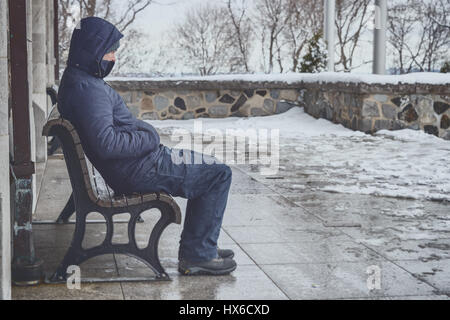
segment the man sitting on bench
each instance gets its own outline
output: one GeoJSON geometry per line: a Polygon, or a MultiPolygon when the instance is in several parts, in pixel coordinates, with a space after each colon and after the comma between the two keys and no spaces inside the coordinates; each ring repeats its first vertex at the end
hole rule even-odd
{"type": "Polygon", "coordinates": [[[114,25],[100,18],[91,17],[83,19],[73,32],[67,66],[61,81],[58,97],[58,108],[62,117],[72,122],[80,137],[85,154],[117,195],[137,193],[148,193],[165,192],[173,196],[188,198],[184,227],[181,237],[179,251],[179,272],[184,275],[220,275],[232,273],[237,268],[232,250],[219,250],[217,245],[232,178],[232,173],[230,168],[214,159],[191,151],[172,149],[160,144],[160,138],[155,129],[149,124],[133,117],[120,95],[103,80],[111,71],[116,61],[115,53],[120,45],[119,41],[123,36],[114,25]],[[201,161],[194,161],[200,157],[201,161]]]}

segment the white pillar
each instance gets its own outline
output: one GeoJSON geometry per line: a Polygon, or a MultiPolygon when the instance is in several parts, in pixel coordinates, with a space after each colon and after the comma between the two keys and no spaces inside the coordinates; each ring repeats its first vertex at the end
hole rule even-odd
{"type": "Polygon", "coordinates": [[[373,62],[373,74],[386,74],[386,39],[387,17],[387,0],[375,0],[375,10],[374,33],[374,39],[373,62]]]}
{"type": "MultiPolygon", "coordinates": [[[[55,85],[55,66],[56,60],[54,54],[54,9],[53,0],[46,0],[46,4],[47,8],[46,7],[47,17],[46,16],[47,23],[46,32],[47,52],[46,56],[47,64],[47,86],[55,85]]],[[[47,115],[50,110],[51,105],[48,98],[47,107],[47,115]]]]}
{"type": "Polygon", "coordinates": [[[46,0],[32,0],[32,15],[33,19],[32,26],[32,41],[33,53],[32,57],[33,81],[33,106],[35,130],[36,152],[36,162],[45,162],[47,154],[47,146],[46,139],[42,137],[41,132],[47,116],[47,99],[46,88],[48,83],[47,78],[47,43],[46,39],[47,29],[47,19],[46,0]]]}
{"type": "Polygon", "coordinates": [[[324,11],[324,36],[326,44],[327,44],[328,56],[327,70],[330,72],[334,72],[335,68],[334,64],[335,64],[334,54],[335,52],[335,0],[325,0],[324,11]]]}
{"type": "Polygon", "coordinates": [[[10,213],[10,193],[9,170],[9,142],[8,105],[9,88],[8,81],[7,32],[9,28],[8,17],[9,13],[8,8],[8,1],[0,1],[0,151],[0,244],[0,300],[4,299],[7,300],[11,299],[11,236],[10,232],[11,228],[10,213]]]}

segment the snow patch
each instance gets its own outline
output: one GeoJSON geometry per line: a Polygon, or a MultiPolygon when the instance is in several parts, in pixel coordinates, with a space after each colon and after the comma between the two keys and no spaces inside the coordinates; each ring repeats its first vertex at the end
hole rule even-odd
{"type": "MultiPolygon", "coordinates": [[[[313,188],[324,191],[343,193],[372,195],[416,199],[450,200],[450,167],[447,162],[450,157],[450,142],[422,132],[407,129],[399,131],[381,131],[372,136],[361,132],[356,132],[323,119],[318,120],[306,114],[302,108],[294,108],[283,114],[264,117],[245,118],[201,119],[204,131],[211,129],[219,129],[224,135],[227,129],[238,130],[257,129],[280,129],[280,171],[278,175],[285,177],[285,181],[291,188],[300,190],[313,188]]],[[[168,135],[181,128],[193,133],[194,120],[181,121],[177,120],[148,121],[162,133],[168,135]]],[[[411,211],[411,215],[420,215],[420,208],[411,211]]],[[[236,131],[235,136],[242,134],[236,131]]]]}
{"type": "MultiPolygon", "coordinates": [[[[170,134],[176,129],[184,129],[193,132],[194,125],[194,121],[201,121],[204,130],[216,129],[220,130],[224,133],[228,130],[236,130],[234,131],[253,129],[257,130],[261,129],[276,130],[280,130],[280,137],[285,138],[301,138],[319,136],[356,136],[366,136],[365,133],[352,131],[339,124],[335,124],[323,119],[316,119],[305,113],[303,108],[295,107],[282,114],[264,117],[238,118],[208,119],[186,120],[153,120],[148,122],[158,129],[163,133],[170,134]]],[[[243,135],[239,132],[235,132],[234,136],[238,136],[243,135]]]]}

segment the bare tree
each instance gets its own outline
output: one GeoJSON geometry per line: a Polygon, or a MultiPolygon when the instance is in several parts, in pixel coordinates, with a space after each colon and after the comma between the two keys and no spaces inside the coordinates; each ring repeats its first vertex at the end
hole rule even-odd
{"type": "Polygon", "coordinates": [[[431,20],[439,26],[445,28],[450,29],[450,14],[449,9],[450,11],[449,5],[449,1],[447,0],[438,0],[436,6],[436,8],[442,9],[443,10],[439,12],[436,10],[431,10],[431,13],[434,13],[430,15],[431,20]],[[439,18],[435,16],[439,15],[439,18]],[[440,18],[442,20],[437,20],[440,18]]]}
{"type": "Polygon", "coordinates": [[[369,6],[372,0],[336,0],[336,18],[335,22],[338,42],[337,47],[339,59],[336,63],[336,66],[341,66],[344,72],[349,72],[352,70],[354,61],[354,54],[363,33],[366,29],[369,21],[373,16],[369,6]]]}
{"type": "Polygon", "coordinates": [[[123,1],[113,0],[60,0],[59,24],[60,40],[60,60],[67,60],[71,36],[74,26],[80,19],[91,16],[97,16],[109,21],[115,25],[121,32],[125,33],[128,28],[132,25],[138,15],[151,4],[153,0],[131,0],[127,1],[125,6],[123,1]]]}
{"type": "Polygon", "coordinates": [[[388,38],[393,53],[394,71],[400,73],[408,73],[415,70],[422,71],[433,71],[441,66],[439,65],[447,58],[450,47],[450,33],[449,22],[450,0],[421,1],[415,0],[398,0],[391,4],[393,6],[389,9],[388,38]]]}
{"type": "Polygon", "coordinates": [[[307,0],[290,0],[285,3],[285,10],[290,12],[288,21],[283,31],[283,35],[292,61],[291,72],[297,72],[301,58],[302,55],[307,48],[309,42],[313,37],[321,32],[323,28],[323,1],[307,0]]]}
{"type": "Polygon", "coordinates": [[[281,35],[287,24],[291,16],[292,12],[286,9],[286,4],[291,0],[255,0],[256,14],[255,23],[260,26],[262,51],[264,61],[263,61],[265,72],[272,73],[274,69],[274,63],[276,54],[281,73],[283,71],[281,50],[285,42],[281,39],[281,35]]]}
{"type": "Polygon", "coordinates": [[[388,27],[388,40],[394,53],[394,63],[396,71],[397,72],[402,74],[411,72],[414,66],[414,61],[419,55],[423,41],[424,34],[421,34],[417,50],[413,53],[410,46],[411,44],[411,39],[415,34],[417,21],[418,17],[417,12],[420,5],[420,1],[414,0],[407,0],[405,1],[398,1],[389,8],[388,27]]]}
{"type": "Polygon", "coordinates": [[[76,24],[76,18],[73,14],[73,10],[74,0],[59,0],[59,22],[58,20],[59,27],[59,51],[60,55],[59,60],[62,61],[66,61],[67,59],[70,45],[70,41],[73,29],[76,24]]]}
{"type": "Polygon", "coordinates": [[[135,29],[129,29],[125,38],[121,41],[121,45],[117,54],[118,60],[112,74],[114,76],[147,74],[151,73],[150,57],[154,52],[153,48],[149,45],[147,41],[141,41],[145,36],[139,31],[135,29]]]}
{"type": "Polygon", "coordinates": [[[448,26],[450,23],[449,19],[450,5],[450,0],[436,0],[428,3],[421,7],[420,16],[423,16],[423,28],[425,35],[425,43],[423,55],[421,60],[416,62],[421,71],[434,71],[438,66],[438,65],[443,59],[448,58],[448,54],[450,49],[450,29],[448,26]]]}
{"type": "Polygon", "coordinates": [[[252,43],[251,38],[253,31],[251,21],[247,13],[248,8],[246,0],[227,0],[226,4],[227,8],[228,16],[230,23],[232,27],[231,40],[238,47],[240,55],[240,59],[236,60],[236,65],[239,69],[239,66],[243,66],[245,72],[250,72],[249,63],[249,55],[252,43]]]}
{"type": "Polygon", "coordinates": [[[152,0],[132,0],[126,1],[126,6],[123,5],[123,1],[111,0],[71,0],[72,10],[70,11],[72,15],[80,19],[91,16],[98,16],[113,23],[123,33],[135,20],[137,15],[149,6],[152,2],[152,0]]]}
{"type": "Polygon", "coordinates": [[[236,49],[231,40],[233,31],[226,18],[228,13],[226,8],[207,4],[192,9],[188,12],[183,22],[176,26],[172,41],[178,58],[187,62],[194,72],[202,75],[208,75],[215,74],[219,72],[233,72],[233,66],[236,58],[239,54],[236,49]]]}

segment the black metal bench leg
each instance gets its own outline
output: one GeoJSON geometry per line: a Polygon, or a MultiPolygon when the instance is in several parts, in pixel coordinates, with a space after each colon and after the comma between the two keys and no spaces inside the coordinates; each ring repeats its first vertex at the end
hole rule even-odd
{"type": "Polygon", "coordinates": [[[151,263],[154,269],[158,270],[158,278],[164,279],[169,277],[165,270],[161,265],[158,253],[158,246],[160,238],[163,232],[172,222],[171,217],[167,214],[163,213],[160,220],[158,222],[154,227],[152,231],[147,249],[145,249],[146,255],[151,263]]]}
{"type": "Polygon", "coordinates": [[[72,217],[75,212],[75,205],[73,193],[72,193],[65,207],[59,216],[56,221],[57,224],[65,224],[69,223],[69,219],[72,217]]]}
{"type": "Polygon", "coordinates": [[[75,265],[79,265],[87,259],[83,254],[82,243],[85,235],[86,227],[86,222],[87,214],[83,213],[81,214],[77,214],[75,229],[73,237],[72,242],[63,260],[58,267],[56,271],[52,276],[50,280],[52,282],[59,282],[67,280],[67,270],[69,266],[75,265]]]}
{"type": "Polygon", "coordinates": [[[52,156],[57,150],[57,149],[61,147],[62,145],[58,137],[54,137],[49,143],[48,154],[48,156],[52,156]]]}
{"type": "MultiPolygon", "coordinates": [[[[174,213],[171,212],[168,206],[165,205],[157,206],[161,212],[161,217],[154,227],[151,233],[148,245],[145,249],[141,250],[138,249],[138,254],[135,256],[147,264],[155,273],[157,279],[162,280],[170,280],[170,278],[161,264],[159,259],[158,250],[158,246],[160,238],[165,229],[173,222],[174,213]]],[[[132,221],[130,221],[129,230],[128,229],[130,241],[134,242],[134,247],[137,248],[135,236],[135,231],[136,219],[132,217],[132,221]]]]}
{"type": "MultiPolygon", "coordinates": [[[[170,280],[170,278],[161,264],[159,259],[158,250],[158,246],[160,238],[167,226],[174,222],[175,213],[171,207],[163,203],[159,203],[154,206],[161,211],[161,217],[152,230],[148,244],[145,249],[138,249],[135,235],[136,225],[142,212],[138,211],[131,212],[131,217],[128,227],[129,244],[113,244],[112,242],[114,231],[114,224],[112,216],[104,215],[107,227],[106,237],[102,245],[89,249],[82,249],[82,243],[86,229],[86,219],[88,214],[84,213],[77,213],[76,226],[75,231],[71,245],[63,260],[50,280],[53,283],[60,283],[67,280],[67,268],[73,265],[79,265],[88,260],[97,256],[108,254],[125,254],[139,259],[155,272],[155,280],[170,280]]],[[[132,279],[120,280],[123,281],[132,281],[132,279]]]]}

